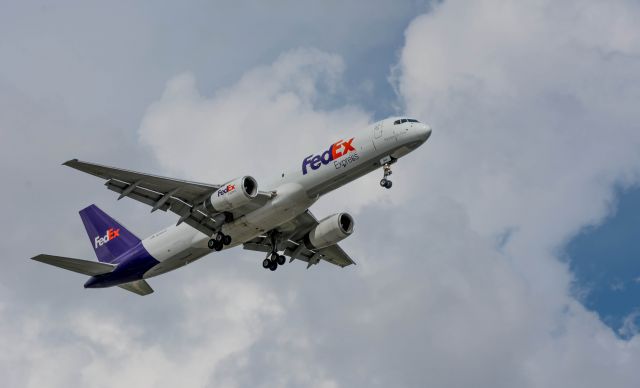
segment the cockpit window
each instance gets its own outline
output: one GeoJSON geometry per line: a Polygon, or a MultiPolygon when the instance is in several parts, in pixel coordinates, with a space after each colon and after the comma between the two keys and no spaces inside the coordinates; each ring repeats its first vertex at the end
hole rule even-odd
{"type": "Polygon", "coordinates": [[[403,123],[409,122],[414,123],[419,123],[419,121],[415,119],[408,119],[404,118],[406,119],[399,119],[394,121],[394,125],[397,125],[403,123]]]}

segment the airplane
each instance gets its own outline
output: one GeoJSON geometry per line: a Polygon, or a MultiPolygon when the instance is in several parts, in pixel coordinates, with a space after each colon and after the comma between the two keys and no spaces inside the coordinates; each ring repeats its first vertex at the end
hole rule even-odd
{"type": "Polygon", "coordinates": [[[146,295],[153,292],[146,279],[180,268],[210,253],[242,245],[244,249],[266,253],[262,266],[272,271],[285,264],[286,258],[307,262],[307,269],[323,260],[341,267],[356,264],[338,244],[353,233],[354,223],[352,216],[345,212],[333,214],[319,221],[308,209],[323,195],[381,167],[384,173],[379,185],[391,189],[391,166],[404,156],[421,146],[431,136],[431,127],[412,118],[393,117],[376,122],[352,137],[345,137],[303,158],[296,168],[285,172],[264,190],[259,190],[257,181],[251,176],[239,177],[221,185],[195,182],[169,178],[75,160],[66,161],[64,165],[106,180],[105,187],[119,194],[118,200],[127,197],[151,206],[151,211],[171,211],[179,216],[177,223],[141,240],[95,205],[91,205],[79,212],[98,260],[93,261],[43,254],[35,256],[34,260],[90,276],[84,288],[102,288],[116,286],[140,295],[146,295]]]}

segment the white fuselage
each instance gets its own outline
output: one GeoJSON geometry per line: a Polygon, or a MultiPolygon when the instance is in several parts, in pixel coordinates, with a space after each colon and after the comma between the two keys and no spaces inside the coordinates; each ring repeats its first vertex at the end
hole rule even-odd
{"type": "MultiPolygon", "coordinates": [[[[390,118],[375,123],[353,137],[347,137],[321,150],[299,162],[298,167],[287,172],[282,173],[280,179],[267,186],[266,190],[276,192],[274,196],[263,206],[222,226],[222,232],[232,237],[232,242],[226,249],[242,244],[289,221],[305,211],[321,196],[341,186],[381,167],[381,160],[387,159],[396,160],[420,146],[430,136],[431,128],[423,123],[409,122],[394,125],[395,118],[390,118]]],[[[142,241],[144,248],[160,263],[145,273],[145,278],[153,277],[185,265],[211,252],[207,245],[210,236],[200,232],[185,223],[173,225],[150,236],[142,241]]]]}

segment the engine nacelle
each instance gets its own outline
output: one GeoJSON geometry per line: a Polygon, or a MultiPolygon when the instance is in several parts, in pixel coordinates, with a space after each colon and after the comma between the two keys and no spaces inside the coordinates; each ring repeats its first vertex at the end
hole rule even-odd
{"type": "Polygon", "coordinates": [[[244,206],[257,196],[258,188],[256,180],[250,176],[245,176],[228,182],[210,196],[204,203],[205,208],[211,213],[215,213],[229,211],[244,206]]]}
{"type": "Polygon", "coordinates": [[[319,222],[317,226],[308,233],[304,240],[308,248],[313,249],[317,249],[336,244],[352,234],[353,230],[354,222],[353,218],[347,213],[339,213],[328,217],[319,222]]]}

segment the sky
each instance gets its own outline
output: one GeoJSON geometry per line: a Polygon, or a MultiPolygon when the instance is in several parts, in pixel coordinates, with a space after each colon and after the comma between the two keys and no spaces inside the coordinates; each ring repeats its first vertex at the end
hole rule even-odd
{"type": "Polygon", "coordinates": [[[0,274],[0,374],[6,387],[58,386],[313,387],[602,387],[635,387],[640,377],[640,326],[638,247],[634,232],[639,230],[640,123],[640,3],[633,0],[591,0],[365,1],[111,2],[0,2],[0,159],[5,222],[1,227],[4,269],[0,274]],[[131,169],[218,184],[245,173],[264,183],[324,144],[387,116],[412,115],[434,127],[430,141],[395,165],[393,190],[381,190],[376,172],[322,198],[311,210],[319,217],[346,210],[356,218],[355,233],[341,244],[359,265],[345,268],[288,264],[273,273],[260,268],[262,256],[237,249],[210,255],[183,269],[149,280],[156,293],[142,298],[119,289],[85,290],[83,276],[30,261],[30,257],[42,252],[86,259],[95,257],[76,211],[94,202],[142,238],[175,221],[174,217],[129,200],[120,201],[96,179],[59,165],[73,157],[131,169]]]}
{"type": "Polygon", "coordinates": [[[568,243],[565,250],[567,260],[574,275],[574,293],[587,308],[597,312],[601,316],[602,320],[624,338],[629,338],[637,334],[640,314],[638,300],[640,300],[640,261],[640,246],[636,243],[638,227],[640,223],[640,190],[621,190],[617,194],[618,198],[612,205],[614,209],[609,216],[598,225],[585,227],[583,231],[568,243]]]}

